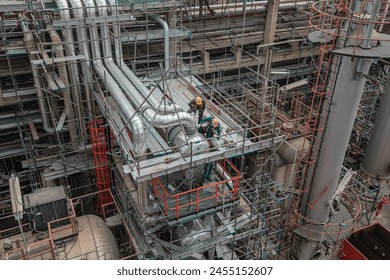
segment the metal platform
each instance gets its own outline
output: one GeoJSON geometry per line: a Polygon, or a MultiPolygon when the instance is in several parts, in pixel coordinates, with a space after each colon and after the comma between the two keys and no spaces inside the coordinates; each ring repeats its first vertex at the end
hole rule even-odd
{"type": "Polygon", "coordinates": [[[388,46],[382,45],[380,46],[374,47],[367,49],[365,49],[360,47],[354,48],[356,47],[348,47],[346,48],[333,50],[332,53],[340,55],[348,56],[352,57],[367,58],[377,59],[378,58],[389,58],[390,56],[390,47],[388,46]]]}
{"type": "Polygon", "coordinates": [[[346,207],[342,204],[340,204],[340,209],[336,215],[331,216],[327,224],[321,225],[316,225],[308,224],[298,228],[293,231],[296,234],[300,236],[309,240],[321,242],[325,239],[332,242],[335,242],[343,240],[347,238],[352,234],[354,227],[354,221],[351,214],[346,207]]]}

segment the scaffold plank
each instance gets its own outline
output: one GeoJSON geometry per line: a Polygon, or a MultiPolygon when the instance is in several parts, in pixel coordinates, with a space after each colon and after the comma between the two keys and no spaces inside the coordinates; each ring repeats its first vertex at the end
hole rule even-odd
{"type": "Polygon", "coordinates": [[[39,140],[39,137],[34,124],[32,119],[30,118],[28,118],[28,123],[32,136],[32,137],[34,141],[39,140]]]}
{"type": "MultiPolygon", "coordinates": [[[[83,55],[76,55],[74,56],[70,56],[60,57],[52,59],[53,63],[59,63],[75,61],[80,60],[84,60],[87,58],[83,55]]],[[[42,59],[38,59],[40,60],[31,60],[31,64],[36,65],[42,65],[46,64],[44,60],[42,59]]]]}
{"type": "Polygon", "coordinates": [[[183,157],[180,153],[176,153],[169,155],[143,161],[139,162],[140,169],[138,170],[133,169],[128,165],[124,165],[124,172],[131,175],[136,182],[141,182],[153,179],[152,178],[161,176],[192,167],[194,167],[218,160],[224,159],[251,153],[269,148],[283,141],[286,136],[274,136],[276,137],[253,143],[246,141],[244,146],[242,142],[235,147],[229,148],[220,148],[213,152],[196,155],[192,156],[192,161],[190,157],[183,157]],[[167,157],[172,160],[167,161],[167,157]]]}
{"type": "Polygon", "coordinates": [[[80,19],[76,18],[63,20],[62,19],[53,21],[53,25],[55,28],[62,27],[84,26],[87,24],[99,24],[104,23],[121,22],[125,22],[134,21],[135,19],[133,15],[129,14],[122,14],[122,15],[95,17],[82,18],[80,19]]]}

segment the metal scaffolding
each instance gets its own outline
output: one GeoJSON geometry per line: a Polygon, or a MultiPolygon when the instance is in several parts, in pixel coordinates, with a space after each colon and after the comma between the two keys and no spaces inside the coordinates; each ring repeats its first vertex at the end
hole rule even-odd
{"type": "MultiPolygon", "coordinates": [[[[331,103],[343,53],[335,53],[339,39],[354,41],[352,56],[360,55],[358,42],[366,37],[341,33],[346,24],[356,24],[361,35],[367,20],[356,17],[346,18],[351,9],[340,4],[333,7],[336,13],[329,14],[325,6],[334,1],[315,2],[309,14],[309,1],[282,0],[275,6],[265,1],[173,1],[142,3],[118,2],[114,0],[78,0],[60,1],[42,0],[0,5],[0,108],[0,135],[5,144],[0,146],[0,221],[0,237],[30,232],[31,224],[16,228],[10,203],[9,187],[3,179],[12,172],[19,174],[23,193],[27,194],[53,187],[63,186],[70,206],[71,239],[77,236],[76,218],[92,214],[100,216],[115,235],[120,259],[287,259],[297,236],[312,240],[321,234],[316,221],[306,217],[303,209],[307,206],[331,103]],[[201,132],[196,115],[187,112],[189,102],[198,95],[207,105],[203,116],[218,119],[222,133],[208,137],[201,132]]],[[[374,183],[361,174],[355,174],[339,198],[348,217],[328,221],[325,239],[332,243],[328,258],[336,258],[342,241],[358,223],[362,210],[369,224],[380,194],[374,183]]],[[[370,136],[388,69],[373,66],[357,114],[341,176],[347,176],[350,169],[358,169],[370,136]]],[[[35,246],[37,254],[27,256],[23,247],[5,254],[8,259],[64,258],[64,249],[50,228],[48,238],[35,246]]],[[[375,23],[386,27],[386,18],[383,14],[375,23]]],[[[389,37],[379,37],[385,43],[389,37]]]]}

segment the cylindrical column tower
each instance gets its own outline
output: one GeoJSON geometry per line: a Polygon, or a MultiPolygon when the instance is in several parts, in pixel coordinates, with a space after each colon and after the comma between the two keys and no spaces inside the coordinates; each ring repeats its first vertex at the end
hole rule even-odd
{"type": "MultiPolygon", "coordinates": [[[[358,207],[341,205],[338,213],[334,211],[330,213],[331,208],[338,185],[349,141],[370,67],[374,59],[386,54],[390,56],[390,52],[377,43],[381,40],[380,35],[373,29],[381,6],[381,0],[344,2],[327,0],[314,3],[310,23],[315,30],[308,35],[308,40],[320,45],[321,53],[317,67],[318,71],[316,82],[313,88],[312,110],[309,116],[306,135],[311,135],[312,145],[309,152],[310,158],[308,167],[301,164],[302,169],[299,187],[302,193],[299,205],[296,210],[295,227],[292,231],[299,237],[294,240],[290,253],[292,257],[299,259],[315,259],[320,257],[320,245],[324,240],[336,242],[345,239],[352,232],[359,214],[358,207]]],[[[354,201],[348,201],[348,205],[353,205],[354,201]]]]}
{"type": "MultiPolygon", "coordinates": [[[[304,233],[305,238],[304,245],[296,256],[299,259],[311,259],[315,257],[317,245],[324,238],[323,234],[326,230],[327,224],[329,220],[330,207],[332,199],[337,188],[342,166],[352,130],[355,118],[363,91],[366,80],[363,76],[356,77],[356,72],[359,65],[359,58],[352,61],[351,57],[342,57],[339,69],[328,116],[325,132],[324,132],[311,189],[304,215],[304,223],[306,223],[304,233]]],[[[368,74],[372,59],[364,60],[361,70],[363,74],[368,74]]]]}
{"type": "Polygon", "coordinates": [[[379,110],[377,114],[376,119],[365,154],[361,167],[362,171],[371,178],[378,180],[379,185],[382,185],[390,179],[390,72],[387,76],[387,81],[379,110]]]}

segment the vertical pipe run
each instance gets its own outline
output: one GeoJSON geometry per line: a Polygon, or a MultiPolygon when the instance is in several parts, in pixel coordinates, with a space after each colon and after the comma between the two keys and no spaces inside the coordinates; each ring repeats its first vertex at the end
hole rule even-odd
{"type": "MultiPolygon", "coordinates": [[[[88,112],[88,116],[91,120],[94,115],[95,115],[95,111],[94,102],[91,91],[92,85],[92,74],[90,70],[90,52],[88,43],[86,40],[80,41],[80,38],[87,38],[87,36],[85,28],[76,28],[76,32],[79,43],[79,49],[81,54],[85,56],[86,59],[81,62],[81,67],[82,73],[84,80],[84,86],[86,101],[88,112]]],[[[73,9],[73,13],[75,18],[80,18],[80,13],[83,14],[83,7],[81,1],[74,1],[70,0],[71,5],[73,9]]]]}
{"type": "Polygon", "coordinates": [[[370,18],[371,23],[368,24],[364,42],[363,43],[362,48],[369,48],[372,34],[375,24],[377,16],[379,13],[381,5],[381,0],[376,0],[373,8],[371,11],[370,18]]]}
{"type": "MultiPolygon", "coordinates": [[[[93,60],[93,65],[96,72],[100,78],[106,85],[109,91],[116,102],[118,106],[123,113],[125,117],[127,123],[130,123],[130,127],[134,137],[135,147],[135,152],[137,155],[142,152],[138,150],[140,146],[141,147],[145,137],[145,134],[142,121],[129,102],[126,98],[122,91],[117,83],[104,66],[101,60],[101,57],[98,31],[96,26],[92,25],[89,27],[90,35],[93,60]]],[[[88,17],[96,17],[96,6],[93,0],[83,0],[86,8],[88,17]]],[[[81,16],[79,17],[84,17],[84,12],[82,9],[82,13],[77,16],[81,16]]],[[[81,0],[72,0],[72,3],[78,2],[81,0]]],[[[86,27],[77,27],[83,29],[86,27]]],[[[83,41],[87,39],[88,38],[83,38],[83,41]]]]}
{"type": "Polygon", "coordinates": [[[169,28],[167,23],[166,22],[156,15],[152,15],[153,19],[157,21],[163,28],[164,32],[164,74],[165,76],[169,76],[170,63],[169,56],[169,36],[170,36],[169,32],[169,28]]]}
{"type": "MultiPolygon", "coordinates": [[[[41,114],[43,127],[46,133],[51,134],[55,134],[55,128],[51,127],[46,112],[47,111],[46,106],[44,94],[41,87],[39,77],[39,72],[36,64],[31,64],[34,83],[36,89],[40,111],[41,114]]],[[[33,36],[26,22],[21,14],[19,14],[18,17],[20,21],[20,25],[24,33],[24,39],[26,46],[27,52],[29,53],[29,57],[30,61],[35,59],[32,54],[35,50],[33,36]]]]}
{"type": "MultiPolygon", "coordinates": [[[[79,150],[79,144],[77,136],[77,131],[76,127],[74,114],[69,86],[69,81],[66,67],[65,62],[60,62],[56,65],[58,65],[59,76],[65,86],[63,93],[65,111],[68,119],[68,124],[72,146],[74,150],[79,150]]],[[[52,25],[48,25],[49,30],[48,31],[50,37],[53,43],[56,58],[64,58],[64,53],[60,38],[56,31],[54,29],[52,25]]]]}
{"type": "MultiPolygon", "coordinates": [[[[85,127],[82,110],[83,106],[82,106],[79,75],[78,70],[77,64],[73,62],[74,63],[70,63],[70,74],[73,90],[74,103],[75,103],[77,115],[79,122],[78,121],[80,136],[83,136],[85,132],[85,127]]],[[[73,33],[71,28],[63,28],[63,34],[67,42],[66,47],[68,57],[69,56],[75,56],[74,38],[73,33]]],[[[69,7],[67,0],[55,0],[56,3],[59,10],[60,15],[62,19],[69,20],[71,19],[69,7]]]]}

